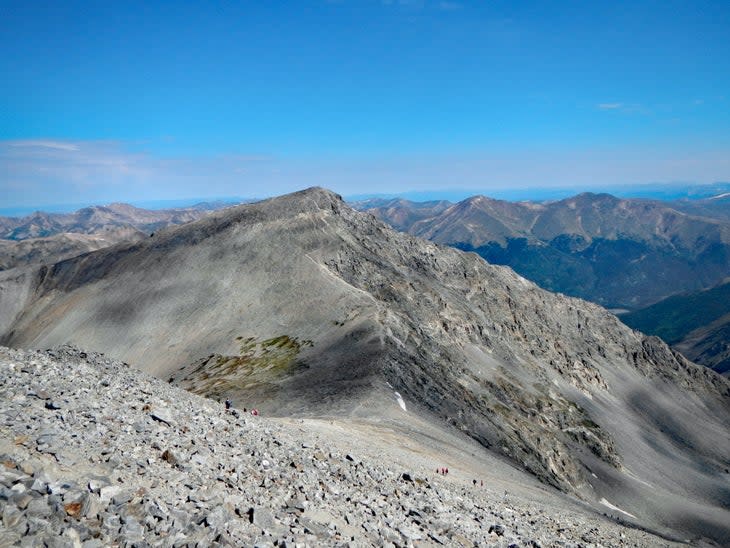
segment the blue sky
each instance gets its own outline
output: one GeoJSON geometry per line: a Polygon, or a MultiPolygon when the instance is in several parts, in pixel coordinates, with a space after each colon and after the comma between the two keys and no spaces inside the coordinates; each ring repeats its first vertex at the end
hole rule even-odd
{"type": "Polygon", "coordinates": [[[487,192],[495,188],[565,186],[586,189],[609,185],[681,181],[711,182],[730,178],[730,2],[485,2],[341,0],[206,2],[0,2],[0,206],[219,196],[263,197],[313,185],[326,186],[344,194],[458,188],[487,192]]]}

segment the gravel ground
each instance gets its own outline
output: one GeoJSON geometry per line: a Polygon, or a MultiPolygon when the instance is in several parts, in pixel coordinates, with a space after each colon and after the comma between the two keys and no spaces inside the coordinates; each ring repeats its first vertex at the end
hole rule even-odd
{"type": "Polygon", "coordinates": [[[0,514],[0,546],[337,546],[670,546],[674,543],[637,529],[625,527],[544,488],[534,488],[535,498],[521,485],[511,492],[509,479],[473,483],[465,464],[448,476],[439,475],[430,465],[436,455],[420,447],[417,439],[400,440],[393,429],[369,424],[330,420],[278,420],[244,414],[242,410],[227,411],[220,403],[193,395],[118,362],[66,346],[45,353],[0,348],[0,514]]]}

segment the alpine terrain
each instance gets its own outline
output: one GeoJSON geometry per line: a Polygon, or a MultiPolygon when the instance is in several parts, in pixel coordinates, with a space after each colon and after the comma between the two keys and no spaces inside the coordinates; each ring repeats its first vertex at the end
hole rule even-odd
{"type": "Polygon", "coordinates": [[[211,211],[229,205],[220,202],[198,204],[192,207],[160,210],[148,210],[121,203],[83,208],[72,213],[47,213],[39,211],[25,217],[0,217],[0,271],[31,264],[52,263],[124,241],[135,241],[148,236],[150,232],[172,225],[177,225],[199,219],[211,211]]]}
{"type": "Polygon", "coordinates": [[[643,309],[619,316],[622,321],[632,327],[646,333],[659,336],[693,361],[707,366],[722,374],[730,374],[730,280],[726,280],[722,283],[709,289],[677,295],[668,298],[643,309]]]}
{"type": "Polygon", "coordinates": [[[608,194],[583,193],[567,199],[551,202],[509,202],[476,195],[456,204],[433,206],[433,202],[420,204],[403,200],[373,200],[356,203],[357,208],[368,211],[400,230],[441,243],[476,252],[491,263],[507,265],[544,288],[593,301],[610,308],[633,310],[647,306],[674,294],[709,288],[722,281],[730,270],[730,222],[721,212],[727,210],[727,197],[670,202],[617,198],[608,194]]]}
{"type": "MultiPolygon", "coordinates": [[[[344,424],[391,425],[399,431],[436,440],[459,436],[477,443],[462,445],[477,462],[508,462],[574,501],[669,538],[721,545],[730,542],[730,382],[714,372],[689,362],[660,340],[632,330],[600,306],[544,290],[504,267],[491,265],[476,255],[396,232],[371,215],[354,210],[329,191],[315,188],[282,197],[215,212],[195,222],[161,230],[139,241],[122,243],[50,265],[36,265],[0,272],[0,345],[39,350],[67,343],[120,360],[192,392],[218,400],[231,398],[235,408],[256,408],[267,416],[331,420],[330,429],[344,424]]],[[[29,357],[8,354],[7,361],[20,372],[29,357]]],[[[382,439],[377,427],[369,436],[382,439]]]]}

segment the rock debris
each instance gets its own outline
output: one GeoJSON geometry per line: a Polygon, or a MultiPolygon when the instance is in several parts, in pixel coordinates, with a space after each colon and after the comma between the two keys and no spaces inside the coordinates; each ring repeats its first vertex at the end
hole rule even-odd
{"type": "Polygon", "coordinates": [[[96,547],[111,546],[549,546],[648,546],[669,544],[645,532],[625,528],[598,515],[569,513],[437,476],[421,477],[418,473],[348,453],[346,447],[323,447],[308,435],[305,421],[295,427],[279,421],[226,410],[224,405],[181,390],[117,361],[66,346],[43,352],[0,348],[0,535],[0,546],[96,547]]]}

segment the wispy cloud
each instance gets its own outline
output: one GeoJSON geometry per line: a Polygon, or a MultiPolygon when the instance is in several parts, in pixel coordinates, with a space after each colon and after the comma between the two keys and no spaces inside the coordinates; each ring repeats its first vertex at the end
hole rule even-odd
{"type": "Polygon", "coordinates": [[[602,111],[613,112],[618,112],[626,114],[650,115],[655,107],[649,108],[641,104],[635,103],[613,102],[606,103],[600,103],[596,105],[596,108],[602,111]]]}
{"type": "Polygon", "coordinates": [[[20,140],[16,141],[9,141],[5,144],[9,146],[19,148],[42,148],[58,150],[73,151],[79,150],[76,144],[66,141],[42,140],[20,140]]]}
{"type": "MultiPolygon", "coordinates": [[[[247,154],[233,154],[202,156],[183,156],[171,157],[153,153],[143,145],[118,141],[58,141],[46,139],[0,141],[0,194],[7,203],[25,204],[60,203],[72,201],[93,201],[98,202],[135,199],[156,199],[163,196],[188,197],[227,195],[239,195],[238,182],[242,173],[259,182],[268,180],[266,169],[275,159],[266,156],[247,154]]],[[[260,190],[265,190],[265,181],[260,190]]]]}
{"type": "Polygon", "coordinates": [[[599,185],[681,180],[704,182],[730,179],[730,150],[722,146],[649,148],[630,145],[613,149],[564,148],[552,150],[513,149],[472,151],[468,153],[372,154],[352,155],[325,153],[305,157],[247,154],[243,151],[237,154],[169,156],[156,153],[150,144],[104,141],[66,141],[63,148],[44,146],[53,140],[36,139],[24,141],[0,141],[0,192],[4,206],[39,206],[64,203],[101,203],[178,198],[198,198],[222,196],[267,197],[315,185],[325,186],[344,194],[368,192],[389,192],[408,189],[426,190],[451,186],[481,190],[511,186],[518,188],[567,185],[588,188],[599,185]]]}

